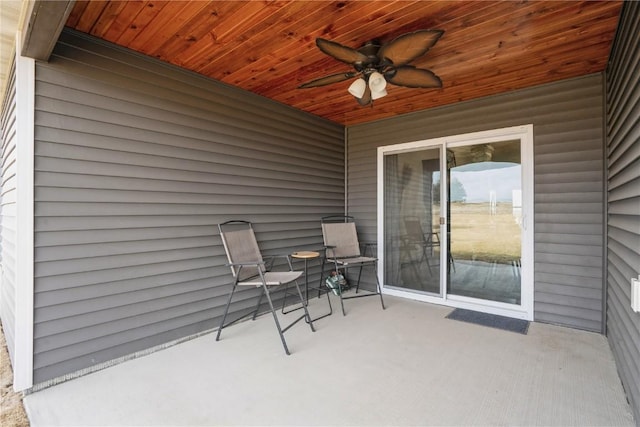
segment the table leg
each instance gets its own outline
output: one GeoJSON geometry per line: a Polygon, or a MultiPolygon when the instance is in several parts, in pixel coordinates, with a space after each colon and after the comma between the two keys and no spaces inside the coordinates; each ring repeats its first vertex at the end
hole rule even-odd
{"type": "MultiPolygon", "coordinates": [[[[309,292],[308,269],[308,257],[303,258],[304,262],[305,289],[305,296],[303,302],[304,306],[308,306],[309,302],[309,292]]],[[[326,317],[332,314],[333,312],[329,294],[331,292],[327,290],[327,298],[330,309],[328,313],[316,318],[311,320],[314,321],[326,317]]],[[[299,309],[303,307],[299,307],[286,311],[284,309],[285,301],[283,301],[282,313],[286,314],[299,309]]],[[[318,288],[318,297],[320,297],[322,290],[322,280],[320,285],[318,288]]]]}

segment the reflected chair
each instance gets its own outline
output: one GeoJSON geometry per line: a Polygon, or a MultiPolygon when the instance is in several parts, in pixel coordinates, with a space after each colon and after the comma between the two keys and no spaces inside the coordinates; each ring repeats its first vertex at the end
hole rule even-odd
{"type": "Polygon", "coordinates": [[[249,315],[255,320],[262,300],[265,295],[272,314],[286,354],[290,355],[284,336],[285,331],[304,318],[314,333],[315,331],[300,289],[297,282],[303,272],[299,271],[293,271],[289,258],[286,257],[290,271],[278,272],[269,271],[273,263],[273,257],[269,265],[265,263],[261,255],[251,222],[232,220],[218,225],[221,237],[234,280],[233,284],[216,337],[218,342],[222,329],[249,315]],[[270,288],[288,284],[294,282],[303,310],[304,314],[294,320],[286,327],[282,328],[278,319],[270,294],[270,288]],[[238,286],[252,286],[263,288],[254,310],[226,324],[225,323],[233,296],[238,286]]]}
{"type": "Polygon", "coordinates": [[[433,256],[433,251],[435,247],[440,247],[440,242],[437,232],[425,233],[419,220],[417,219],[405,219],[404,223],[405,227],[406,235],[404,239],[407,247],[411,246],[420,248],[422,253],[420,260],[417,261],[417,265],[425,261],[430,274],[432,274],[431,264],[430,263],[429,258],[433,256]]]}
{"type": "MultiPolygon", "coordinates": [[[[408,246],[413,245],[422,249],[422,254],[418,264],[419,264],[425,261],[427,265],[430,275],[432,272],[429,258],[433,256],[434,249],[440,247],[440,241],[439,234],[436,232],[424,233],[420,220],[416,219],[405,219],[405,231],[406,229],[405,244],[408,246]]],[[[453,269],[455,272],[455,265],[453,257],[450,252],[448,255],[448,267],[453,269]]]]}
{"type": "Polygon", "coordinates": [[[332,264],[335,272],[354,267],[358,267],[359,269],[355,295],[348,296],[344,296],[341,289],[338,293],[340,299],[343,315],[346,315],[344,304],[344,300],[363,297],[379,295],[383,310],[385,307],[377,272],[377,258],[362,256],[356,230],[356,226],[352,216],[334,216],[322,217],[321,222],[325,251],[322,260],[321,279],[321,286],[325,276],[325,268],[327,263],[332,264]],[[363,267],[372,267],[374,272],[376,283],[376,291],[372,293],[358,294],[360,281],[363,267]]]}

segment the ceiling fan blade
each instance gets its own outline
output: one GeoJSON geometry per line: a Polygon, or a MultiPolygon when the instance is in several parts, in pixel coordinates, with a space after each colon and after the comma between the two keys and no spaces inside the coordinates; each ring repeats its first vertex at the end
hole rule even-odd
{"type": "Polygon", "coordinates": [[[322,86],[343,81],[347,80],[354,77],[359,74],[356,72],[344,72],[330,75],[307,82],[299,86],[298,88],[309,88],[322,86]]]}
{"type": "Polygon", "coordinates": [[[385,74],[385,77],[389,83],[400,86],[415,88],[442,88],[442,80],[430,70],[422,69],[411,66],[404,66],[385,74]]]}
{"type": "Polygon", "coordinates": [[[368,57],[354,49],[347,47],[335,42],[320,38],[316,38],[316,44],[321,51],[330,56],[342,62],[352,65],[356,63],[365,61],[368,57]]]}
{"type": "Polygon", "coordinates": [[[368,85],[367,85],[365,89],[365,91],[362,97],[363,98],[356,98],[357,102],[362,106],[366,106],[372,103],[371,91],[368,85]]]}
{"type": "Polygon", "coordinates": [[[421,30],[402,35],[380,48],[377,55],[382,61],[387,61],[397,67],[402,66],[425,54],[437,42],[444,32],[443,30],[421,30]]]}

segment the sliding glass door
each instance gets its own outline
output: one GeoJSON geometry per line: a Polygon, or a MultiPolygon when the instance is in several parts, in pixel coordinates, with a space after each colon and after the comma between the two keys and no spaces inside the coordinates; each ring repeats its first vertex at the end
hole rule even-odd
{"type": "Polygon", "coordinates": [[[384,195],[385,215],[385,235],[384,256],[386,260],[385,283],[403,289],[430,293],[441,294],[440,277],[440,229],[439,220],[441,215],[440,202],[440,170],[441,164],[440,157],[441,148],[437,147],[385,156],[385,191],[384,195]]]}
{"type": "Polygon", "coordinates": [[[520,272],[522,245],[521,232],[522,200],[520,140],[467,145],[449,148],[447,203],[449,215],[448,247],[451,266],[447,278],[447,290],[449,294],[519,305],[521,301],[521,277],[520,272]]]}
{"type": "Polygon", "coordinates": [[[384,243],[378,246],[384,293],[522,318],[533,318],[532,231],[527,226],[527,214],[532,208],[532,126],[519,127],[385,147],[380,147],[378,155],[379,239],[384,243]]]}

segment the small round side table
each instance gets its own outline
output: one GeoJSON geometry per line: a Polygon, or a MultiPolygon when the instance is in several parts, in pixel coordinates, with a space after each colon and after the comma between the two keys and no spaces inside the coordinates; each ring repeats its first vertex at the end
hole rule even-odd
{"type": "MultiPolygon", "coordinates": [[[[315,251],[298,251],[291,254],[292,258],[305,260],[304,261],[305,291],[305,303],[308,305],[309,298],[308,293],[309,293],[308,274],[308,259],[316,259],[320,257],[320,253],[315,251]]],[[[330,299],[329,294],[331,292],[327,292],[327,299],[329,306],[329,312],[312,320],[313,321],[326,317],[332,314],[332,308],[330,299]]],[[[318,289],[318,298],[321,294],[321,286],[318,289]]]]}
{"type": "Polygon", "coordinates": [[[319,252],[311,251],[299,251],[291,254],[292,258],[300,259],[304,260],[304,264],[305,286],[305,298],[308,305],[308,295],[308,259],[314,259],[319,257],[319,252]]]}

